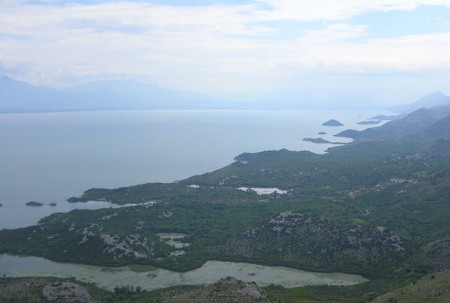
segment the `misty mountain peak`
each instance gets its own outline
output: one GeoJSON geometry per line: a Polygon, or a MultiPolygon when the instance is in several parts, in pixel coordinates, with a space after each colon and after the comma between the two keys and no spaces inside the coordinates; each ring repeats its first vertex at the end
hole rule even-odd
{"type": "Polygon", "coordinates": [[[450,105],[450,97],[446,95],[440,91],[434,91],[422,97],[414,103],[410,104],[395,106],[390,107],[389,109],[396,112],[405,113],[410,113],[418,109],[423,108],[429,108],[435,106],[450,105]]]}
{"type": "Polygon", "coordinates": [[[430,100],[440,99],[443,98],[447,97],[443,92],[439,91],[435,91],[428,94],[427,94],[418,100],[416,103],[426,102],[430,100]]]}

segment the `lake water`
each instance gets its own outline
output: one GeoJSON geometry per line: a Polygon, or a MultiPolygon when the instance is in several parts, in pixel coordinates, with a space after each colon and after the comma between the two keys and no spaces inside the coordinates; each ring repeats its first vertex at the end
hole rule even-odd
{"type": "Polygon", "coordinates": [[[385,113],[379,110],[351,110],[325,111],[321,110],[265,111],[154,111],[122,111],[20,114],[0,114],[0,205],[0,228],[17,228],[34,224],[41,218],[54,212],[65,212],[77,208],[87,208],[92,209],[111,206],[107,203],[72,204],[65,202],[68,197],[80,195],[84,190],[94,187],[112,188],[151,182],[170,182],[217,169],[231,163],[236,155],[245,152],[255,152],[285,148],[292,150],[308,150],[322,154],[330,145],[301,141],[305,137],[322,137],[330,141],[349,142],[344,138],[335,139],[332,135],[349,128],[362,129],[368,127],[355,124],[375,115],[385,113]],[[322,123],[332,118],[344,123],[344,127],[322,127],[322,123]],[[56,206],[29,207],[24,205],[28,200],[46,203],[55,202],[56,206]],[[317,135],[322,131],[329,133],[322,136],[317,135]]]}
{"type": "Polygon", "coordinates": [[[285,267],[273,266],[266,266],[244,263],[213,261],[206,262],[202,267],[188,272],[182,273],[161,269],[156,269],[144,272],[136,272],[127,267],[119,267],[115,268],[53,262],[40,257],[24,257],[0,255],[0,276],[5,275],[9,277],[50,276],[63,278],[68,277],[74,277],[82,281],[95,283],[99,287],[112,290],[116,287],[131,285],[135,287],[139,286],[144,289],[151,290],[177,285],[187,285],[210,284],[228,276],[247,282],[255,282],[260,286],[267,286],[271,284],[281,285],[287,288],[299,287],[307,285],[352,285],[368,281],[359,275],[339,273],[325,273],[309,272],[285,267]]]}
{"type": "MultiPolygon", "coordinates": [[[[107,202],[67,203],[66,198],[79,195],[85,190],[93,187],[112,188],[151,182],[171,182],[217,169],[231,163],[236,155],[245,152],[255,152],[285,148],[292,150],[308,150],[322,154],[330,145],[301,141],[305,137],[319,138],[318,132],[324,131],[328,134],[320,136],[329,141],[349,142],[344,138],[335,139],[332,135],[349,128],[362,130],[367,127],[355,123],[386,112],[355,110],[328,111],[308,110],[304,111],[124,111],[22,114],[0,114],[0,205],[0,228],[17,228],[35,224],[41,218],[55,212],[65,212],[77,208],[94,209],[115,206],[107,202]],[[333,118],[345,123],[345,127],[322,127],[322,123],[333,118]],[[40,207],[24,206],[27,201],[43,202],[47,204],[40,207]],[[49,206],[54,201],[57,206],[49,206]]],[[[127,267],[107,268],[74,264],[63,264],[36,257],[22,257],[2,255],[0,259],[0,275],[15,276],[51,276],[62,277],[73,276],[84,281],[94,282],[108,289],[132,284],[147,289],[155,289],[174,285],[211,283],[228,275],[246,281],[255,281],[262,286],[272,283],[289,287],[313,284],[348,285],[364,282],[364,278],[354,275],[306,272],[288,268],[240,263],[209,261],[200,268],[186,273],[180,273],[159,269],[148,272],[134,272],[127,267]]]]}

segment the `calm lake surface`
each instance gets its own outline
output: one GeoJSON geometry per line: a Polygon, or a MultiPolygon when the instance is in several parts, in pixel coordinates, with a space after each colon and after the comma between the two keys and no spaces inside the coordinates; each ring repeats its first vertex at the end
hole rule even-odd
{"type": "MultiPolygon", "coordinates": [[[[301,141],[306,137],[321,137],[329,141],[350,142],[344,138],[334,138],[334,134],[349,128],[362,130],[367,127],[355,124],[373,116],[386,113],[378,110],[347,110],[333,111],[307,110],[303,111],[123,111],[21,114],[0,114],[0,205],[0,228],[17,228],[36,224],[39,219],[55,212],[66,212],[76,208],[94,209],[115,206],[105,202],[67,203],[66,198],[79,195],[85,190],[93,187],[110,188],[153,182],[171,182],[217,169],[231,163],[236,155],[245,152],[256,152],[286,148],[292,150],[309,150],[320,154],[333,145],[301,141]],[[346,125],[342,127],[324,127],[320,124],[330,119],[336,119],[346,125]],[[29,201],[47,203],[40,207],[24,206],[29,201]],[[324,130],[328,135],[317,135],[324,130]],[[52,201],[57,206],[49,206],[52,201]]],[[[108,289],[132,284],[147,289],[155,289],[174,285],[212,283],[223,277],[230,276],[246,281],[255,281],[262,286],[272,283],[289,287],[317,284],[348,285],[367,281],[360,276],[337,273],[315,273],[286,268],[240,263],[209,261],[200,268],[186,273],[180,273],[159,269],[148,272],[134,272],[127,267],[107,268],[74,264],[55,263],[42,258],[0,255],[0,274],[14,277],[27,276],[51,276],[62,277],[73,276],[84,281],[94,282],[108,289]]]]}
{"type": "Polygon", "coordinates": [[[138,286],[148,290],[158,289],[176,285],[193,285],[214,283],[220,279],[231,276],[243,281],[255,282],[260,286],[267,286],[271,284],[281,285],[288,288],[299,287],[307,285],[352,285],[368,281],[366,279],[357,275],[338,273],[325,273],[309,272],[285,267],[273,266],[266,266],[244,263],[213,261],[208,261],[200,268],[184,273],[180,273],[162,269],[156,269],[144,272],[133,271],[128,267],[119,267],[115,268],[53,262],[43,258],[0,255],[0,275],[4,274],[9,277],[19,277],[34,276],[73,277],[86,282],[93,282],[98,286],[112,291],[116,286],[125,286],[129,285],[138,286]]]}
{"type": "Polygon", "coordinates": [[[14,114],[0,114],[0,205],[0,228],[16,228],[36,224],[39,219],[54,212],[65,212],[77,208],[87,208],[92,209],[112,206],[107,203],[72,204],[65,202],[68,197],[80,195],[84,190],[94,187],[101,188],[112,188],[152,182],[170,182],[217,169],[231,163],[236,155],[245,152],[255,152],[286,148],[292,150],[308,150],[322,154],[330,145],[301,141],[305,137],[322,137],[330,141],[349,142],[345,139],[331,136],[347,128],[362,129],[367,127],[355,123],[385,112],[378,110],[345,110],[329,111],[317,110],[265,111],[168,111],[154,110],[149,111],[114,111],[92,112],[14,114]],[[322,123],[332,118],[344,123],[344,127],[322,127],[322,123]],[[55,202],[56,206],[29,207],[24,204],[30,201],[48,203],[55,202]],[[322,131],[328,135],[317,135],[322,131]]]}

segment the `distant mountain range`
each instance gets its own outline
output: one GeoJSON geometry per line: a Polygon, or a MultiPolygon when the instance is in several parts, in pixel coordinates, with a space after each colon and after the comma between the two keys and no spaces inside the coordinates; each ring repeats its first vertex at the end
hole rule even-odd
{"type": "Polygon", "coordinates": [[[390,110],[394,112],[405,113],[410,113],[418,109],[423,108],[427,108],[435,106],[450,105],[450,96],[446,96],[445,94],[440,91],[436,91],[426,95],[421,98],[415,102],[411,104],[392,106],[388,108],[390,110]]]}
{"type": "Polygon", "coordinates": [[[106,81],[92,82],[65,89],[58,89],[34,86],[3,76],[0,80],[0,112],[34,112],[57,111],[102,110],[138,109],[211,109],[225,107],[224,103],[205,95],[189,92],[164,89],[154,85],[147,85],[129,81],[106,81]]]}
{"type": "MultiPolygon", "coordinates": [[[[0,113],[15,112],[48,112],[94,110],[182,109],[292,109],[311,108],[311,104],[307,105],[300,102],[297,104],[287,100],[266,100],[247,102],[242,102],[232,98],[220,98],[192,92],[166,89],[155,85],[151,85],[128,81],[102,81],[92,82],[65,89],[58,89],[46,87],[35,86],[3,76],[0,80],[0,113]]],[[[435,92],[425,96],[413,104],[391,107],[387,109],[395,112],[408,113],[420,108],[446,104],[450,104],[450,97],[440,92],[435,92]]]]}
{"type": "Polygon", "coordinates": [[[450,104],[446,105],[436,106],[429,108],[421,108],[407,115],[401,119],[390,121],[383,125],[378,127],[366,129],[362,131],[353,130],[353,129],[346,130],[335,135],[337,137],[347,137],[355,139],[371,139],[382,136],[392,136],[405,135],[420,131],[436,123],[442,119],[450,115],[450,104]]]}

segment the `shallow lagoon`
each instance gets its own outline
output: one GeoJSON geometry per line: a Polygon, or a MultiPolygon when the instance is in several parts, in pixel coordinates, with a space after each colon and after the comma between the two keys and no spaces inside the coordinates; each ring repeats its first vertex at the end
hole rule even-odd
{"type": "Polygon", "coordinates": [[[158,268],[144,272],[133,270],[128,266],[120,267],[102,267],[86,265],[54,262],[38,257],[24,257],[5,255],[0,255],[0,275],[10,277],[40,276],[67,277],[74,277],[81,281],[92,282],[103,288],[112,290],[116,287],[131,285],[135,287],[139,286],[148,290],[153,290],[178,285],[194,285],[214,283],[220,279],[229,276],[248,282],[255,282],[260,286],[267,286],[271,284],[280,285],[288,288],[299,287],[307,285],[353,285],[368,281],[363,276],[340,273],[323,273],[303,271],[291,268],[276,266],[267,266],[244,263],[216,261],[208,261],[201,267],[187,272],[181,273],[158,268]]]}

